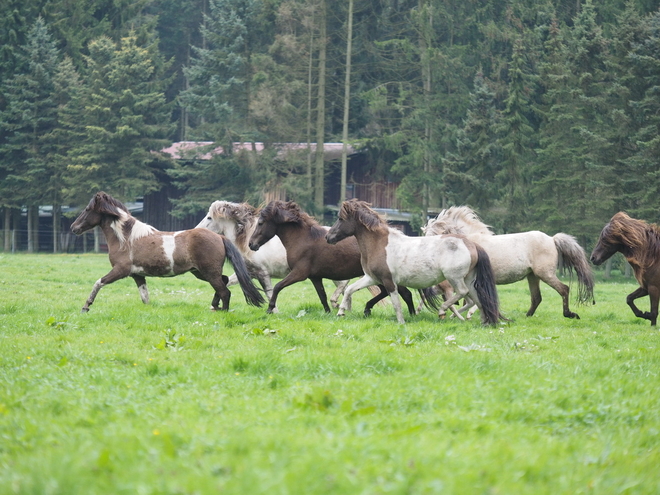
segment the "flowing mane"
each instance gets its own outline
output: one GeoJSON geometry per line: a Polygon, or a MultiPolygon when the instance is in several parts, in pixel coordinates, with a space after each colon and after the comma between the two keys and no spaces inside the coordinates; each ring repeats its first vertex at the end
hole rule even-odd
{"type": "Polygon", "coordinates": [[[478,215],[468,206],[454,206],[440,212],[435,219],[431,219],[423,230],[431,235],[451,234],[474,235],[487,235],[492,236],[494,233],[489,226],[482,222],[478,215]]]}
{"type": "Polygon", "coordinates": [[[125,205],[106,193],[99,193],[92,198],[86,209],[115,217],[115,220],[111,222],[110,226],[116,235],[121,247],[138,239],[156,232],[155,228],[138,220],[130,214],[125,205]]]}
{"type": "Polygon", "coordinates": [[[246,246],[248,239],[248,229],[254,224],[255,220],[256,209],[247,203],[236,203],[225,201],[216,201],[211,204],[209,211],[214,219],[221,219],[225,218],[233,221],[235,224],[236,244],[240,246],[246,246]]]}
{"type": "Polygon", "coordinates": [[[267,206],[262,209],[260,213],[261,217],[268,220],[272,219],[280,223],[293,223],[303,227],[309,227],[313,239],[323,238],[327,231],[312,217],[303,211],[298,204],[292,201],[287,202],[276,200],[270,202],[267,206]]]}
{"type": "Polygon", "coordinates": [[[343,203],[339,213],[339,219],[346,220],[350,217],[354,217],[369,230],[373,231],[382,226],[388,227],[387,223],[377,212],[370,208],[370,204],[366,202],[355,199],[352,199],[343,203]]]}
{"type": "Polygon", "coordinates": [[[643,268],[647,268],[653,265],[660,257],[660,226],[648,223],[642,220],[634,219],[623,212],[619,212],[613,216],[609,223],[603,230],[601,234],[601,239],[605,242],[611,244],[622,244],[627,247],[624,253],[629,260],[643,268]]]}

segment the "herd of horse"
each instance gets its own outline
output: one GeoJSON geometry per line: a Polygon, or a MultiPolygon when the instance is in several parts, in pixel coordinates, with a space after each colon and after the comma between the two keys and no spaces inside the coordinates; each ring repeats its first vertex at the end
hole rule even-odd
{"type": "MultiPolygon", "coordinates": [[[[350,310],[353,293],[366,287],[379,287],[379,291],[366,305],[364,313],[367,317],[376,303],[389,295],[399,323],[405,323],[399,295],[404,300],[411,316],[421,309],[414,306],[411,288],[419,290],[423,302],[443,317],[449,310],[461,321],[479,308],[483,325],[494,325],[507,318],[500,312],[496,285],[513,283],[527,278],[532,302],[526,316],[532,316],[541,302],[540,280],[561,294],[565,318],[580,318],[569,307],[569,287],[558,279],[556,272],[560,260],[568,271],[578,276],[577,303],[594,303],[594,278],[585,252],[573,236],[559,233],[551,237],[539,231],[497,235],[467,206],[450,207],[426,223],[424,236],[411,237],[392,227],[366,202],[353,199],[342,203],[337,221],[331,228],[322,226],[294,202],[273,201],[260,210],[244,203],[215,201],[202,221],[193,229],[176,232],[162,232],[134,218],[122,203],[104,192],[97,192],[71,226],[72,233],[79,235],[97,226],[101,228],[107,241],[111,271],[96,282],[82,310],[87,313],[101,287],[130,276],[136,282],[142,301],[150,301],[145,277],[167,277],[189,272],[213,286],[212,309],[228,311],[231,294],[227,286],[238,283],[248,304],[261,307],[266,301],[251,279],[257,279],[268,299],[268,313],[277,312],[277,298],[284,288],[307,279],[311,281],[326,312],[331,312],[322,280],[331,279],[338,286],[330,300],[340,317],[350,310]],[[221,272],[226,259],[233,266],[234,274],[228,277],[221,272]],[[273,287],[272,278],[281,279],[273,287]],[[462,300],[466,303],[460,308],[456,305],[462,300]],[[350,285],[349,280],[361,277],[350,285]]],[[[598,266],[620,251],[631,265],[640,287],[627,297],[627,302],[636,316],[656,324],[660,294],[660,228],[619,212],[604,226],[590,259],[598,266]],[[633,301],[648,295],[650,299],[650,311],[642,312],[633,301]]]]}

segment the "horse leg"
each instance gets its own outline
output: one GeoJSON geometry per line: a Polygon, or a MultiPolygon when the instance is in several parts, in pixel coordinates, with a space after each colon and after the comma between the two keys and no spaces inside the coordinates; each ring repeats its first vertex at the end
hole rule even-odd
{"type": "Polygon", "coordinates": [[[444,317],[448,308],[451,308],[452,313],[464,322],[464,319],[453,305],[470,292],[470,291],[464,280],[459,279],[455,280],[451,280],[447,279],[453,288],[453,292],[441,306],[438,315],[441,319],[444,317]]]}
{"type": "Polygon", "coordinates": [[[129,275],[126,270],[119,268],[112,267],[114,268],[111,271],[103,277],[96,281],[90,294],[86,302],[81,311],[84,312],[88,312],[90,307],[93,303],[98,293],[101,288],[116,281],[124,278],[129,275]]]}
{"type": "Polygon", "coordinates": [[[366,303],[364,311],[364,316],[367,317],[371,315],[371,311],[374,306],[380,301],[387,297],[388,294],[384,286],[378,285],[379,290],[380,288],[380,293],[375,296],[366,303]]]}
{"type": "Polygon", "coordinates": [[[656,326],[657,319],[658,313],[658,307],[660,296],[660,288],[654,285],[650,285],[648,289],[649,296],[650,300],[650,316],[651,326],[656,326]]]}
{"type": "MultiPolygon", "coordinates": [[[[570,311],[569,306],[569,287],[561,282],[553,272],[551,276],[541,277],[544,282],[549,285],[554,289],[561,295],[563,303],[563,316],[569,318],[579,319],[579,315],[576,313],[570,311]]],[[[540,292],[539,295],[540,298],[540,292]]]]}
{"type": "Polygon", "coordinates": [[[327,301],[327,295],[323,283],[323,279],[315,277],[314,278],[310,277],[309,278],[312,283],[323,306],[326,313],[328,313],[331,311],[327,301]]]}
{"type": "Polygon", "coordinates": [[[228,283],[225,285],[229,286],[238,284],[238,279],[235,273],[228,277],[228,283]]]}
{"type": "Polygon", "coordinates": [[[412,316],[416,315],[416,312],[411,291],[406,287],[402,286],[398,286],[399,294],[406,304],[410,315],[412,316]]]}
{"type": "Polygon", "coordinates": [[[144,304],[149,304],[149,294],[147,286],[145,277],[138,275],[131,275],[137,285],[140,295],[141,299],[144,304]]]}
{"type": "Polygon", "coordinates": [[[338,310],[337,316],[344,316],[347,309],[350,308],[352,294],[358,290],[368,287],[368,286],[378,284],[378,282],[370,277],[371,276],[365,274],[362,278],[351,284],[346,288],[344,292],[344,296],[338,310]]]}
{"type": "Polygon", "coordinates": [[[533,315],[538,307],[542,300],[542,297],[540,289],[540,279],[534,273],[530,273],[527,277],[529,289],[530,290],[531,302],[530,308],[526,314],[529,317],[533,315]]]}
{"type": "Polygon", "coordinates": [[[643,312],[635,305],[634,300],[649,295],[649,293],[644,287],[640,287],[627,296],[626,301],[636,317],[651,320],[651,312],[643,312]]]}
{"type": "Polygon", "coordinates": [[[331,297],[330,302],[333,308],[337,309],[339,306],[338,302],[339,298],[346,288],[350,280],[345,280],[343,281],[332,281],[336,284],[336,289],[331,297]]]}
{"type": "Polygon", "coordinates": [[[274,313],[276,305],[277,298],[281,290],[288,286],[306,279],[308,274],[303,273],[299,273],[295,271],[291,271],[288,275],[274,286],[267,311],[268,314],[274,313]]]}

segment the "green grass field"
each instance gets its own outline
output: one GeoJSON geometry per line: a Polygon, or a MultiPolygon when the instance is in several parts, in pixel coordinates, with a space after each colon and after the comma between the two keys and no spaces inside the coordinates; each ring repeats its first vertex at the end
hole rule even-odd
{"type": "Polygon", "coordinates": [[[525,282],[499,288],[502,310],[513,322],[491,329],[476,322],[439,321],[429,310],[398,326],[391,305],[377,306],[369,320],[360,313],[368,294],[363,290],[354,297],[354,311],[343,319],[324,314],[310,282],[297,284],[280,293],[278,315],[266,315],[264,309],[247,306],[239,289],[234,286],[230,313],[210,312],[211,287],[189,275],[168,279],[149,279],[151,303],[143,306],[132,279],[122,280],[101,290],[88,315],[79,312],[95,281],[110,269],[106,255],[0,255],[0,494],[504,494],[660,494],[660,332],[634,317],[624,297],[636,287],[630,279],[597,283],[595,306],[575,307],[582,320],[563,319],[559,295],[542,285],[544,300],[533,318],[524,317],[530,299],[525,282]]]}

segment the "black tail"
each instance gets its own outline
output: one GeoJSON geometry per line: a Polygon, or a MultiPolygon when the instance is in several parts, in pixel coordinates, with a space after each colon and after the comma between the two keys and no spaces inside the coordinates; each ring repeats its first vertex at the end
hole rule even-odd
{"type": "Polygon", "coordinates": [[[496,288],[494,273],[488,255],[480,246],[476,245],[478,255],[478,259],[475,267],[476,271],[476,276],[473,284],[478,296],[482,317],[482,323],[490,325],[496,325],[501,317],[499,306],[498,294],[496,288]]]}
{"type": "Polygon", "coordinates": [[[434,286],[419,290],[421,296],[424,303],[425,307],[438,311],[441,305],[440,292],[437,286],[434,286]]]}
{"type": "Polygon", "coordinates": [[[245,297],[247,303],[259,307],[265,302],[264,298],[257,288],[253,283],[244,260],[239,250],[235,247],[233,243],[223,236],[224,246],[225,246],[226,256],[233,268],[245,297]]]}

